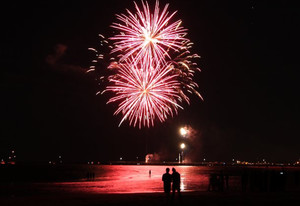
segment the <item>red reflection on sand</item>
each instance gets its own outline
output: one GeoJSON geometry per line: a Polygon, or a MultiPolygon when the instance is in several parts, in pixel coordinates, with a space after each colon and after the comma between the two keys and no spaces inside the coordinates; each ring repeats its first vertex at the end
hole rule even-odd
{"type": "Polygon", "coordinates": [[[59,185],[59,187],[69,191],[74,191],[100,193],[146,193],[163,192],[163,187],[162,176],[166,168],[169,167],[171,169],[174,167],[181,175],[181,191],[192,191],[207,190],[208,178],[207,174],[203,174],[203,167],[188,166],[167,166],[131,165],[108,165],[104,166],[99,166],[95,171],[95,181],[68,182],[60,183],[55,183],[55,185],[59,185]],[[151,175],[149,174],[149,170],[151,170],[151,175]]]}

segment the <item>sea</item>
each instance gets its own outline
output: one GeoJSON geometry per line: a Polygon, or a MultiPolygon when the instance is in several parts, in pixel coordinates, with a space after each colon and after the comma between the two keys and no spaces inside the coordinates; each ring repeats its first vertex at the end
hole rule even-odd
{"type": "MultiPolygon", "coordinates": [[[[101,194],[128,193],[152,193],[163,192],[163,186],[162,175],[166,172],[166,168],[169,168],[171,173],[173,167],[180,173],[181,179],[180,188],[182,192],[205,191],[209,189],[211,175],[216,174],[219,178],[221,174],[224,179],[225,189],[232,191],[240,191],[242,187],[241,174],[245,171],[252,171],[252,174],[255,174],[255,184],[259,185],[260,178],[266,177],[266,182],[274,177],[279,178],[283,175],[281,179],[285,181],[286,185],[290,188],[300,189],[299,182],[300,172],[300,168],[266,167],[252,167],[242,168],[244,167],[204,166],[174,165],[63,165],[51,166],[47,165],[43,166],[19,166],[15,165],[6,168],[0,167],[0,173],[1,175],[0,182],[5,182],[11,184],[16,184],[21,183],[34,185],[38,188],[47,188],[47,190],[93,193],[101,194]],[[267,172],[265,176],[262,176],[263,172],[267,172]]],[[[248,182],[252,179],[249,175],[248,182]]]]}

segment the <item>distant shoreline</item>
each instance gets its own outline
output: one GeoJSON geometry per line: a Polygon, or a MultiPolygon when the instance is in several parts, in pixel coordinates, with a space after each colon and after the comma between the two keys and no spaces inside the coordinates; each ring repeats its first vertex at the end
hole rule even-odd
{"type": "Polygon", "coordinates": [[[82,165],[91,165],[89,166],[98,165],[141,165],[158,166],[165,165],[170,166],[168,165],[181,166],[194,166],[215,167],[289,167],[300,168],[300,164],[295,164],[287,163],[289,164],[279,163],[271,163],[265,164],[261,163],[257,163],[239,164],[235,163],[215,162],[195,162],[191,163],[165,162],[154,162],[148,163],[137,161],[110,161],[106,162],[90,162],[86,163],[80,162],[67,162],[59,163],[51,162],[53,163],[41,162],[19,162],[12,164],[8,163],[4,164],[0,164],[0,169],[1,167],[19,165],[25,166],[28,165],[82,165]]]}

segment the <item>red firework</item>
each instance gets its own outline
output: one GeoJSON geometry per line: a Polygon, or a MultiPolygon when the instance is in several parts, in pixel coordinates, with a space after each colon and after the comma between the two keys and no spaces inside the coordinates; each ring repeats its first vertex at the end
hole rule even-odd
{"type": "Polygon", "coordinates": [[[115,115],[122,113],[123,117],[119,126],[121,125],[124,120],[128,119],[130,123],[128,124],[135,126],[138,122],[140,129],[143,124],[143,126],[154,126],[154,121],[156,117],[162,122],[166,119],[168,115],[173,116],[174,111],[177,115],[177,109],[182,107],[177,103],[180,98],[178,91],[180,84],[176,79],[178,74],[172,74],[173,69],[171,65],[167,64],[163,67],[149,68],[145,68],[144,65],[137,65],[126,61],[126,62],[118,66],[118,73],[108,80],[114,84],[110,86],[107,86],[106,91],[112,91],[116,94],[106,103],[116,102],[120,102],[118,108],[114,113],[115,115]]]}
{"type": "Polygon", "coordinates": [[[115,41],[115,47],[112,51],[112,53],[117,52],[121,53],[120,63],[121,62],[130,57],[135,58],[133,63],[137,63],[142,60],[146,63],[154,62],[155,64],[161,61],[165,61],[166,57],[171,59],[168,50],[171,49],[177,51],[185,46],[185,42],[189,40],[184,37],[186,34],[186,29],[180,26],[182,20],[178,20],[172,23],[170,21],[176,12],[169,14],[168,10],[168,5],[167,3],[160,14],[159,3],[160,2],[156,1],[155,9],[153,15],[150,11],[148,3],[142,2],[143,11],[142,11],[134,1],[136,11],[135,15],[127,9],[128,16],[124,14],[116,15],[120,23],[113,23],[112,27],[118,30],[121,33],[109,38],[115,41]]]}
{"type": "Polygon", "coordinates": [[[190,59],[199,57],[197,54],[190,55],[189,49],[192,43],[185,36],[187,30],[180,26],[182,20],[178,20],[172,23],[171,20],[176,12],[168,13],[168,3],[160,13],[159,2],[156,1],[154,13],[151,13],[147,2],[142,2],[142,11],[135,2],[136,13],[134,14],[127,10],[128,15],[122,14],[116,16],[120,23],[113,23],[112,27],[118,30],[120,33],[109,39],[114,41],[114,46],[110,53],[118,53],[117,62],[112,62],[108,69],[114,68],[115,74],[108,77],[109,83],[105,91],[111,91],[115,95],[106,103],[119,102],[118,108],[113,115],[123,114],[119,127],[127,119],[130,125],[142,127],[143,126],[147,127],[154,126],[154,120],[158,119],[163,122],[170,116],[177,114],[179,108],[184,109],[179,105],[183,100],[189,103],[189,99],[185,92],[195,93],[202,99],[201,95],[195,90],[198,86],[192,79],[195,71],[199,69],[190,59]],[[176,53],[175,58],[171,59],[174,53],[176,53]]]}

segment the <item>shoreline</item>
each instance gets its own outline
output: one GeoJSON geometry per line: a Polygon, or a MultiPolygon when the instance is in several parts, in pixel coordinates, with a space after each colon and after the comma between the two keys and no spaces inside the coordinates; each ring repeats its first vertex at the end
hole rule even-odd
{"type": "Polygon", "coordinates": [[[24,166],[47,166],[45,165],[54,166],[72,165],[91,166],[96,166],[119,165],[127,165],[160,166],[164,165],[169,166],[193,166],[216,167],[283,167],[300,168],[300,164],[292,163],[239,163],[225,162],[221,161],[205,162],[186,162],[181,163],[176,161],[177,162],[170,162],[166,161],[160,162],[151,162],[147,163],[144,161],[107,161],[101,162],[97,161],[93,162],[94,161],[88,162],[69,162],[57,163],[52,161],[51,163],[47,162],[19,162],[0,164],[0,169],[1,167],[24,166]]]}

